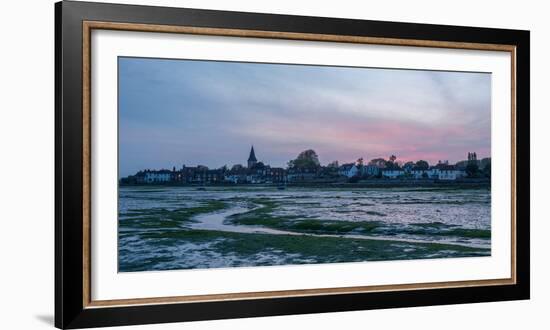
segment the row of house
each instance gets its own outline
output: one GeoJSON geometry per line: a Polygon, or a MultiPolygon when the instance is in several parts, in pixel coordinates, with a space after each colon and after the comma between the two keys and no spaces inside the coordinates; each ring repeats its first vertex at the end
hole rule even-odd
{"type": "Polygon", "coordinates": [[[453,165],[442,163],[427,168],[409,167],[406,166],[402,168],[397,167],[387,168],[383,168],[373,165],[367,165],[359,166],[353,163],[344,164],[338,169],[338,174],[350,178],[358,176],[362,177],[379,176],[386,178],[393,179],[404,177],[419,179],[455,180],[466,177],[466,171],[453,165]]]}
{"type": "Polygon", "coordinates": [[[286,172],[283,168],[273,167],[261,164],[254,166],[251,168],[246,168],[226,171],[224,174],[224,181],[230,183],[283,183],[287,181],[286,172]]]}
{"type": "Polygon", "coordinates": [[[188,167],[184,165],[179,169],[174,168],[171,170],[166,169],[156,170],[143,170],[120,181],[124,183],[146,184],[161,183],[192,184],[241,183],[285,183],[288,179],[286,170],[282,168],[269,166],[257,161],[253,147],[252,146],[247,163],[247,167],[237,166],[231,169],[224,168],[216,169],[210,169],[205,166],[188,167]]]}
{"type": "Polygon", "coordinates": [[[134,183],[141,184],[146,183],[148,184],[153,183],[166,183],[170,182],[179,183],[201,183],[206,182],[210,183],[221,182],[223,179],[222,170],[210,170],[204,167],[184,167],[179,170],[174,169],[172,170],[163,169],[159,170],[146,170],[140,171],[134,175],[127,177],[125,181],[128,183],[134,183]]]}
{"type": "MultiPolygon", "coordinates": [[[[245,168],[232,170],[212,169],[197,167],[183,167],[178,170],[148,170],[140,171],[136,175],[126,178],[125,182],[141,184],[162,183],[201,184],[230,183],[238,184],[247,183],[259,184],[257,183],[277,184],[293,182],[309,181],[319,177],[319,171],[304,169],[285,169],[278,167],[272,167],[264,165],[251,168],[245,168]]],[[[466,177],[465,170],[457,168],[453,165],[439,164],[426,169],[412,168],[380,168],[371,165],[359,166],[355,164],[344,164],[338,168],[338,175],[346,178],[379,176],[390,179],[402,178],[448,180],[455,180],[466,177]]]]}
{"type": "MultiPolygon", "coordinates": [[[[144,170],[121,180],[124,183],[150,184],[155,183],[198,184],[206,184],[227,183],[238,184],[249,183],[284,184],[290,182],[300,182],[330,178],[336,179],[340,177],[344,179],[376,177],[391,179],[403,178],[418,179],[428,179],[448,181],[460,179],[467,176],[464,164],[450,165],[446,162],[441,162],[434,166],[416,166],[412,163],[408,163],[401,167],[393,164],[362,165],[354,163],[333,166],[309,168],[290,168],[272,167],[257,160],[252,146],[246,167],[237,165],[230,169],[225,167],[218,169],[210,169],[205,166],[188,167],[184,165],[180,169],[144,170]]],[[[474,154],[468,154],[468,162],[477,161],[474,154]]]]}

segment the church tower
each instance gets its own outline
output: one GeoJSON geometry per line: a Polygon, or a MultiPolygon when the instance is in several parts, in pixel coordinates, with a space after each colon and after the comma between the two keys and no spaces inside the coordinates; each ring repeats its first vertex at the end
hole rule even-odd
{"type": "Polygon", "coordinates": [[[247,163],[248,161],[248,167],[249,169],[253,167],[257,162],[257,161],[254,150],[253,145],[251,148],[249,157],[247,163]]]}

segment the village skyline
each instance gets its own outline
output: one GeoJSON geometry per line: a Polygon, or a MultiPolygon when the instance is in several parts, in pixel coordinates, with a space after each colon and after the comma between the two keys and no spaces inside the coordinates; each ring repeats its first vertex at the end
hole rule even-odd
{"type": "Polygon", "coordinates": [[[380,157],[366,160],[361,157],[355,161],[347,163],[340,163],[337,159],[323,166],[319,160],[319,156],[314,149],[308,149],[299,153],[296,158],[289,160],[285,166],[278,167],[258,159],[253,145],[251,147],[248,158],[244,164],[240,163],[229,166],[225,165],[217,168],[211,168],[203,164],[174,166],[170,169],[166,168],[141,169],[134,174],[120,178],[122,184],[175,183],[183,184],[258,183],[274,183],[281,184],[285,183],[340,182],[344,179],[353,182],[362,179],[395,179],[399,178],[428,179],[451,181],[467,178],[490,177],[491,169],[491,157],[477,159],[477,152],[468,152],[467,159],[452,163],[447,160],[438,160],[437,164],[431,164],[424,160],[408,161],[399,161],[396,155],[391,155],[387,158],[380,157]]]}
{"type": "MultiPolygon", "coordinates": [[[[356,163],[361,158],[366,166],[371,160],[382,159],[389,160],[390,157],[395,156],[396,158],[395,163],[400,166],[410,162],[426,161],[430,166],[434,166],[440,163],[445,163],[453,165],[463,161],[467,161],[467,154],[463,157],[459,159],[446,159],[428,160],[428,158],[412,159],[402,159],[397,155],[393,154],[368,157],[367,156],[349,157],[344,160],[336,159],[329,160],[323,159],[322,154],[317,152],[314,148],[301,150],[294,155],[289,157],[286,161],[273,162],[262,158],[262,149],[258,149],[254,144],[249,145],[256,150],[261,150],[257,157],[257,162],[260,162],[271,167],[287,169],[289,161],[295,159],[299,153],[305,150],[313,150],[317,153],[319,160],[319,166],[324,167],[329,166],[335,162],[340,166],[346,164],[356,163]]],[[[190,167],[194,167],[203,166],[209,169],[221,169],[225,167],[229,169],[235,166],[239,166],[247,167],[246,156],[246,152],[242,153],[240,161],[232,163],[221,160],[214,164],[198,160],[185,159],[167,164],[158,164],[154,163],[150,166],[143,166],[127,173],[121,173],[119,170],[119,179],[137,173],[138,171],[149,170],[153,171],[164,170],[170,170],[175,167],[179,169],[183,166],[190,167]]],[[[490,155],[477,155],[478,159],[490,158],[490,155]]]]}

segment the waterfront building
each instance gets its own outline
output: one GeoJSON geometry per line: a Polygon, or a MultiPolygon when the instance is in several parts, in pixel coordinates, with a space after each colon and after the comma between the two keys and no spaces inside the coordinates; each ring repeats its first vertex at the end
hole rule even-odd
{"type": "Polygon", "coordinates": [[[386,178],[394,179],[404,176],[405,172],[401,169],[397,168],[394,168],[392,169],[387,168],[382,170],[382,176],[386,178]]]}
{"type": "Polygon", "coordinates": [[[466,172],[464,170],[460,170],[455,167],[457,166],[444,164],[442,165],[438,165],[438,170],[437,179],[440,180],[456,180],[462,178],[466,176],[466,172]]]}
{"type": "Polygon", "coordinates": [[[148,170],[144,171],[142,176],[144,184],[145,183],[161,183],[170,182],[172,179],[172,172],[166,169],[161,169],[163,170],[153,170],[155,171],[148,170]]]}
{"type": "Polygon", "coordinates": [[[338,174],[342,176],[345,176],[349,178],[356,176],[358,174],[359,170],[355,164],[353,163],[347,163],[349,164],[344,164],[339,167],[338,174]]]}
{"type": "Polygon", "coordinates": [[[462,178],[466,176],[466,172],[463,170],[458,168],[454,165],[450,165],[447,163],[439,163],[438,165],[430,167],[428,172],[428,177],[432,179],[448,181],[449,180],[456,180],[462,178]]]}
{"type": "Polygon", "coordinates": [[[195,167],[188,167],[184,165],[180,170],[173,173],[173,181],[179,183],[192,183],[196,184],[215,183],[223,181],[225,171],[222,169],[209,169],[208,167],[200,165],[195,167]]]}
{"type": "Polygon", "coordinates": [[[231,170],[226,172],[224,175],[224,181],[231,183],[237,184],[241,183],[246,183],[247,175],[247,171],[248,170],[243,167],[239,167],[241,168],[235,168],[231,170]]]}
{"type": "Polygon", "coordinates": [[[361,171],[360,171],[362,176],[376,176],[380,173],[380,169],[378,166],[369,164],[368,165],[364,165],[361,169],[361,171]]]}
{"type": "Polygon", "coordinates": [[[429,178],[429,173],[430,173],[429,169],[418,167],[416,166],[412,168],[411,173],[412,177],[415,179],[424,179],[429,178]]]}
{"type": "Polygon", "coordinates": [[[287,172],[287,178],[288,182],[300,182],[313,180],[317,175],[317,170],[316,170],[309,168],[290,168],[287,172]]]}

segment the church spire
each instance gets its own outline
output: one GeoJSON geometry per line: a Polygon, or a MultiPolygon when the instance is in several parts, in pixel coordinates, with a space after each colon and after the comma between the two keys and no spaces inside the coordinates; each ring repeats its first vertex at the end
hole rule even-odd
{"type": "Polygon", "coordinates": [[[248,161],[248,168],[250,168],[254,166],[257,162],[257,160],[255,154],[253,145],[252,145],[249,156],[248,161]]]}

